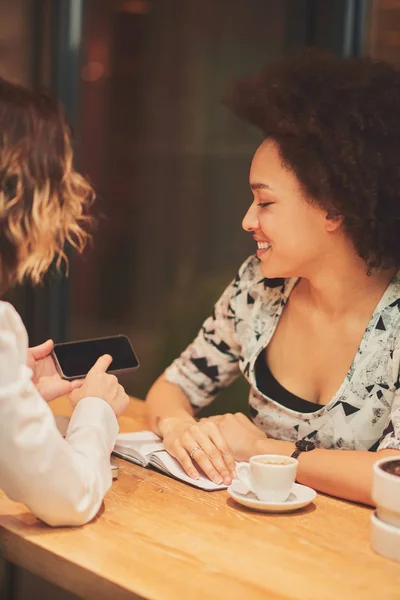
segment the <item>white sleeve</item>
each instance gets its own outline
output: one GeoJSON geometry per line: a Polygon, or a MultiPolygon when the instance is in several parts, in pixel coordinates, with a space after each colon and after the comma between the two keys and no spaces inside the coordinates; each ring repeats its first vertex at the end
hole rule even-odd
{"type": "Polygon", "coordinates": [[[118,430],[118,423],[110,406],[101,398],[84,398],[79,402],[72,415],[65,440],[61,435],[56,426],[52,412],[31,381],[32,372],[24,363],[27,350],[27,337],[21,321],[11,307],[1,301],[0,314],[0,487],[14,500],[26,504],[34,514],[52,526],[84,524],[95,516],[111,483],[110,454],[114,446],[118,430]]]}

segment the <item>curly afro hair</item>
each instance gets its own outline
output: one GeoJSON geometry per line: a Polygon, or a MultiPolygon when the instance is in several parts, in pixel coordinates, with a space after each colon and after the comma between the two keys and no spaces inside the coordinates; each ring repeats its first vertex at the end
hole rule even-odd
{"type": "Polygon", "coordinates": [[[329,216],[342,215],[344,229],[352,241],[359,256],[366,262],[368,269],[379,268],[400,267],[400,72],[395,66],[368,58],[341,58],[314,50],[308,50],[267,66],[259,76],[235,82],[224,102],[237,116],[260,129],[264,135],[277,143],[284,165],[294,173],[299,181],[306,198],[327,210],[329,216]]]}

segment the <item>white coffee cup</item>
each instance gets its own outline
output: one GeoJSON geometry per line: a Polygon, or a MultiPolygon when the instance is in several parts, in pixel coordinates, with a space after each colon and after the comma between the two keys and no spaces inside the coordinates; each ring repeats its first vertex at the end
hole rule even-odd
{"type": "Polygon", "coordinates": [[[400,528],[400,477],[386,471],[382,468],[385,464],[400,460],[396,457],[386,457],[375,462],[373,466],[373,472],[372,495],[373,500],[376,505],[376,515],[378,519],[390,525],[400,528]]]}
{"type": "Polygon", "coordinates": [[[260,500],[270,502],[285,502],[289,496],[296,478],[298,462],[295,458],[280,455],[266,454],[256,455],[251,457],[248,464],[244,462],[236,464],[236,473],[238,478],[244,486],[254,493],[260,500]]]}

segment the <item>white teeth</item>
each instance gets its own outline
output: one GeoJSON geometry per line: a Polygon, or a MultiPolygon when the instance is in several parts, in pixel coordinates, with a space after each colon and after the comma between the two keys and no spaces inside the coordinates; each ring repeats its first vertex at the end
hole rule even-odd
{"type": "Polygon", "coordinates": [[[257,242],[258,249],[268,249],[271,245],[270,243],[266,242],[257,242]]]}

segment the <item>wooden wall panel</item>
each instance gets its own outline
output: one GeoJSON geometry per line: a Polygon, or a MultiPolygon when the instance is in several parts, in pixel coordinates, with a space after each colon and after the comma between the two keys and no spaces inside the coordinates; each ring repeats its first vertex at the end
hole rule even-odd
{"type": "Polygon", "coordinates": [[[368,54],[380,59],[386,60],[400,66],[400,0],[372,0],[371,5],[369,31],[367,37],[366,50],[368,54]]]}

